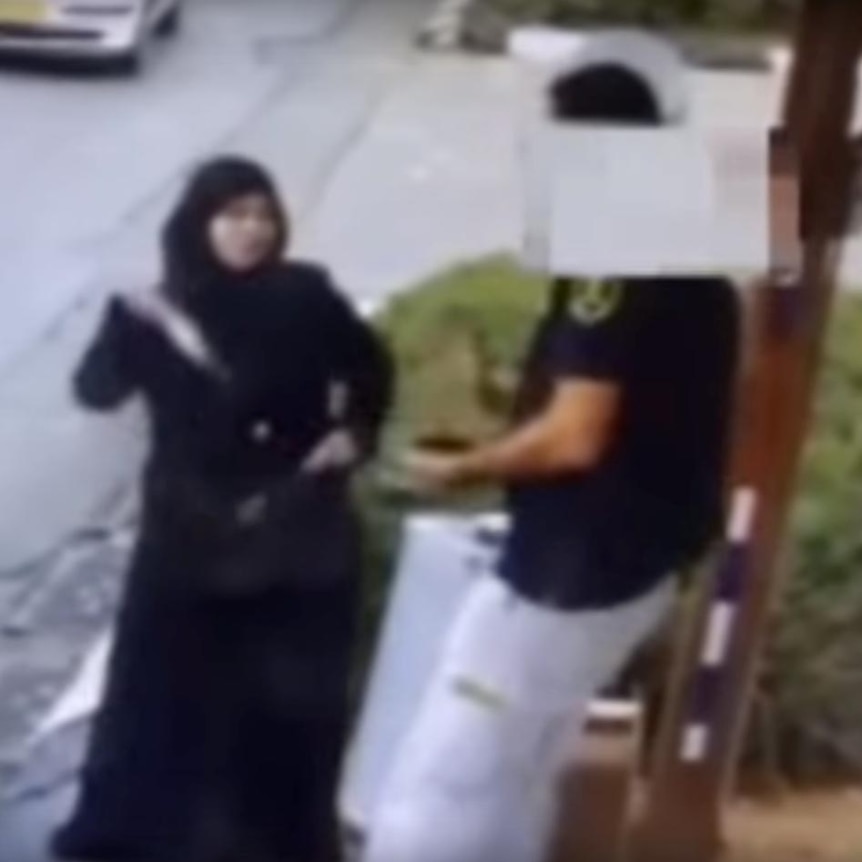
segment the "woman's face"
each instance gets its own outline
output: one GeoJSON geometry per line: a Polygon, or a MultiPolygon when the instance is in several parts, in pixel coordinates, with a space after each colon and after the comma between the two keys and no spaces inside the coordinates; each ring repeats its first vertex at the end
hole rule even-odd
{"type": "Polygon", "coordinates": [[[210,222],[208,236],[214,255],[221,265],[232,271],[243,272],[254,269],[276,253],[276,245],[279,239],[279,220],[273,202],[265,194],[251,194],[235,199],[219,212],[210,222]]]}

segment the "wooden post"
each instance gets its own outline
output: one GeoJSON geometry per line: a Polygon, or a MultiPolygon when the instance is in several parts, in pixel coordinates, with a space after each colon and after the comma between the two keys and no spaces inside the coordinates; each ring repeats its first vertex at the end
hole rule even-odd
{"type": "Polygon", "coordinates": [[[732,472],[730,524],[716,565],[704,584],[688,630],[682,638],[654,763],[646,811],[633,846],[632,862],[708,862],[718,856],[722,843],[721,810],[732,788],[760,653],[780,579],[777,565],[805,438],[825,328],[834,292],[850,186],[850,128],[856,89],[856,69],[862,44],[862,4],[845,0],[805,0],[798,24],[795,56],[786,91],[782,126],[774,136],[773,191],[786,191],[794,163],[798,168],[803,242],[798,256],[793,254],[793,237],[781,236],[783,262],[799,260],[802,273],[775,270],[756,291],[751,309],[750,332],[753,337],[753,361],[741,385],[737,437],[732,472]]]}

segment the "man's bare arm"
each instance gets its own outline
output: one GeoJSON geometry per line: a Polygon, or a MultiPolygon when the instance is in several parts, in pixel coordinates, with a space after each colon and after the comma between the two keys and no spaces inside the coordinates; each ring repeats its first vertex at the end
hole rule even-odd
{"type": "Polygon", "coordinates": [[[453,483],[498,482],[591,470],[602,460],[610,443],[618,416],[621,394],[619,385],[610,382],[572,379],[557,383],[550,405],[541,414],[496,442],[482,446],[455,458],[452,467],[453,483]]]}

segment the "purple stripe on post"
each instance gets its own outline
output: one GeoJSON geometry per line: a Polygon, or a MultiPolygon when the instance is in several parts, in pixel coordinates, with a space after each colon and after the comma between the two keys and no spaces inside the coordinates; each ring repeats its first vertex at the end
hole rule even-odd
{"type": "Polygon", "coordinates": [[[719,600],[736,603],[741,596],[744,588],[748,559],[747,547],[728,545],[725,549],[724,556],[720,563],[715,584],[715,598],[719,600]]]}
{"type": "Polygon", "coordinates": [[[690,722],[711,725],[716,712],[721,686],[721,672],[716,669],[701,669],[693,682],[688,717],[690,722]]]}

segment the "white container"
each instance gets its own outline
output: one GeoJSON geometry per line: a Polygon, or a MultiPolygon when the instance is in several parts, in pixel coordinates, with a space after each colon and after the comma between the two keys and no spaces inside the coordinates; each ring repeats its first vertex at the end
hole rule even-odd
{"type": "Polygon", "coordinates": [[[404,538],[358,724],[352,741],[341,788],[339,805],[343,823],[361,831],[370,821],[397,749],[411,723],[425,686],[429,680],[449,626],[473,580],[495,565],[498,543],[506,528],[506,519],[498,515],[474,517],[435,515],[411,517],[406,524],[404,538]]]}

